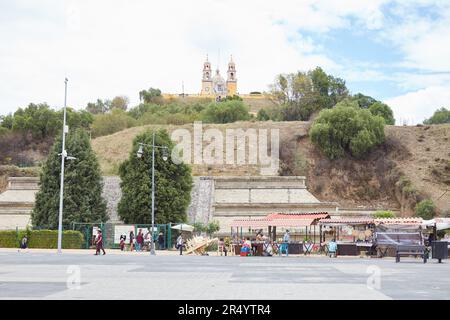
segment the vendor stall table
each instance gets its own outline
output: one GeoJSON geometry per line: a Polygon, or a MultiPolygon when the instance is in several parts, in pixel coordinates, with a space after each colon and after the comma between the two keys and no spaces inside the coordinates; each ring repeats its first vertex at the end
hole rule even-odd
{"type": "Polygon", "coordinates": [[[337,255],[355,256],[359,255],[358,249],[356,243],[338,243],[337,245],[338,251],[337,255]]]}

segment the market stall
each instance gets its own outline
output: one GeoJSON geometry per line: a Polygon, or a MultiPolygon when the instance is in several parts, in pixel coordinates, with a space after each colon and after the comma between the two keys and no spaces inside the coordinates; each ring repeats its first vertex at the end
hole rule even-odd
{"type": "Polygon", "coordinates": [[[320,236],[325,252],[326,250],[326,242],[335,238],[337,245],[337,255],[348,255],[355,256],[365,252],[369,252],[372,246],[372,239],[374,228],[374,219],[367,217],[341,217],[337,218],[323,219],[319,221],[322,232],[320,236]]]}
{"type": "Polygon", "coordinates": [[[264,245],[270,245],[276,253],[282,243],[282,239],[277,237],[288,229],[290,232],[291,238],[288,245],[288,250],[290,254],[300,254],[305,251],[311,252],[320,235],[318,224],[319,219],[329,218],[329,214],[323,212],[319,213],[274,213],[262,218],[237,219],[232,222],[231,231],[233,242],[233,249],[237,255],[243,241],[247,238],[251,238],[252,247],[256,249],[254,254],[258,255],[262,254],[264,250],[264,245]],[[253,238],[256,233],[265,234],[265,240],[263,241],[253,238]]]}

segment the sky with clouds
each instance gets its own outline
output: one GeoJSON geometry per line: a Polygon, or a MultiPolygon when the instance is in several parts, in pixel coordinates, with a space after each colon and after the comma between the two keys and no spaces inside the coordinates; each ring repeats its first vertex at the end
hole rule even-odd
{"type": "Polygon", "coordinates": [[[440,106],[450,107],[450,0],[438,0],[286,0],[274,1],[258,0],[134,1],[104,0],[1,0],[0,8],[0,114],[6,114],[31,102],[45,102],[58,109],[64,102],[64,78],[69,77],[68,104],[78,109],[85,107],[88,102],[120,95],[129,96],[132,105],[139,103],[138,91],[155,86],[164,92],[181,93],[183,81],[186,93],[200,92],[202,66],[207,53],[214,69],[218,64],[223,74],[231,53],[236,64],[239,92],[265,91],[278,73],[304,71],[320,66],[328,73],[344,78],[351,93],[361,92],[388,103],[393,109],[398,124],[415,124],[430,116],[440,106]]]}

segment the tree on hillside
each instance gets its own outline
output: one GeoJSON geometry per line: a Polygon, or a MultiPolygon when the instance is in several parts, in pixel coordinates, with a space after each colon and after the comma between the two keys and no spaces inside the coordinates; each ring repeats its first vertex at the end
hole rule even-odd
{"type": "MultiPolygon", "coordinates": [[[[106,209],[106,203],[102,197],[102,178],[99,165],[96,156],[91,147],[89,137],[85,131],[81,129],[77,129],[69,132],[66,138],[66,151],[72,156],[76,157],[76,160],[65,161],[64,205],[63,224],[68,225],[73,222],[106,222],[107,218],[106,209]]],[[[61,159],[59,154],[61,150],[62,140],[59,136],[55,142],[43,167],[40,177],[40,188],[36,195],[36,199],[35,206],[32,213],[32,221],[34,226],[45,226],[51,228],[57,228],[58,223],[59,201],[60,181],[61,159]]]]}
{"type": "Polygon", "coordinates": [[[395,120],[394,118],[392,109],[387,105],[381,102],[376,102],[369,106],[369,111],[374,115],[380,116],[384,119],[386,124],[389,125],[395,125],[395,120]]]}
{"type": "MultiPolygon", "coordinates": [[[[19,108],[13,115],[9,115],[3,118],[2,126],[17,132],[25,134],[31,133],[34,139],[44,139],[48,137],[54,137],[59,130],[61,130],[62,124],[62,117],[63,110],[56,111],[52,109],[45,103],[36,104],[31,103],[25,108],[19,108]]],[[[67,122],[70,128],[83,128],[88,129],[93,121],[92,115],[91,115],[85,111],[76,111],[70,108],[67,108],[67,122]]]]}
{"type": "Polygon", "coordinates": [[[157,104],[162,104],[163,101],[160,89],[150,88],[147,90],[143,90],[139,92],[139,96],[141,101],[142,102],[150,104],[152,103],[157,104]]]}
{"type": "MultiPolygon", "coordinates": [[[[313,113],[322,109],[330,108],[348,96],[348,91],[345,85],[345,81],[327,74],[319,67],[306,73],[300,72],[288,74],[284,74],[277,76],[275,82],[271,87],[271,92],[280,105],[278,108],[283,121],[308,120],[313,113]]],[[[278,116],[276,112],[267,110],[267,114],[272,114],[278,116]]]]}
{"type": "Polygon", "coordinates": [[[223,102],[215,103],[211,103],[203,112],[203,121],[210,123],[230,123],[232,122],[250,120],[249,110],[248,106],[241,101],[237,100],[229,100],[223,102]]]}
{"type": "Polygon", "coordinates": [[[450,109],[447,109],[443,107],[434,112],[433,116],[423,122],[425,124],[441,124],[450,123],[450,109]]]}
{"type": "Polygon", "coordinates": [[[379,116],[372,115],[370,111],[351,106],[346,106],[342,104],[330,109],[322,110],[317,118],[314,122],[310,132],[312,142],[328,157],[332,159],[343,157],[347,153],[357,158],[363,158],[371,149],[384,142],[384,120],[379,116]]]}
{"type": "MultiPolygon", "coordinates": [[[[152,161],[151,148],[147,147],[143,149],[143,154],[141,158],[136,157],[140,142],[152,145],[152,131],[146,131],[135,138],[133,142],[133,146],[128,159],[121,164],[119,170],[121,181],[122,198],[119,203],[118,208],[119,215],[125,223],[136,223],[147,224],[151,223],[151,175],[152,161]]],[[[172,162],[170,158],[166,161],[163,160],[161,149],[155,149],[155,222],[159,224],[186,221],[187,217],[186,212],[188,206],[190,202],[190,194],[192,187],[192,181],[191,170],[189,166],[185,164],[176,164],[172,162]]],[[[165,129],[156,132],[155,140],[155,144],[161,146],[167,146],[169,149],[169,156],[174,145],[165,129]]]]}
{"type": "Polygon", "coordinates": [[[358,93],[358,94],[353,95],[350,97],[350,100],[355,101],[358,103],[359,107],[363,109],[367,109],[372,105],[377,102],[381,102],[369,96],[363,95],[362,93],[358,93]]]}
{"type": "Polygon", "coordinates": [[[124,96],[116,96],[111,102],[110,108],[113,109],[120,109],[126,111],[128,107],[129,101],[128,97],[124,96]]]}
{"type": "Polygon", "coordinates": [[[422,218],[425,220],[429,220],[434,218],[436,214],[436,207],[432,200],[430,199],[426,199],[421,201],[417,204],[415,208],[415,212],[417,216],[422,218]]]}
{"type": "Polygon", "coordinates": [[[136,120],[127,114],[124,110],[120,109],[114,109],[109,113],[103,114],[99,114],[95,115],[95,119],[92,125],[92,137],[97,137],[112,134],[119,131],[132,127],[136,125],[136,120]]]}
{"type": "Polygon", "coordinates": [[[98,100],[94,103],[88,103],[85,110],[92,114],[102,114],[108,112],[111,108],[111,102],[110,100],[106,100],[104,101],[100,99],[96,99],[98,100]]]}

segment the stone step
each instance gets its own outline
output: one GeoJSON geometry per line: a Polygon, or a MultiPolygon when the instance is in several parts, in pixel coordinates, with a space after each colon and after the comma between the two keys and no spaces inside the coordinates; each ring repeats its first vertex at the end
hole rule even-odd
{"type": "Polygon", "coordinates": [[[31,210],[23,209],[7,209],[7,210],[0,208],[0,215],[29,215],[31,212],[31,210]]]}

